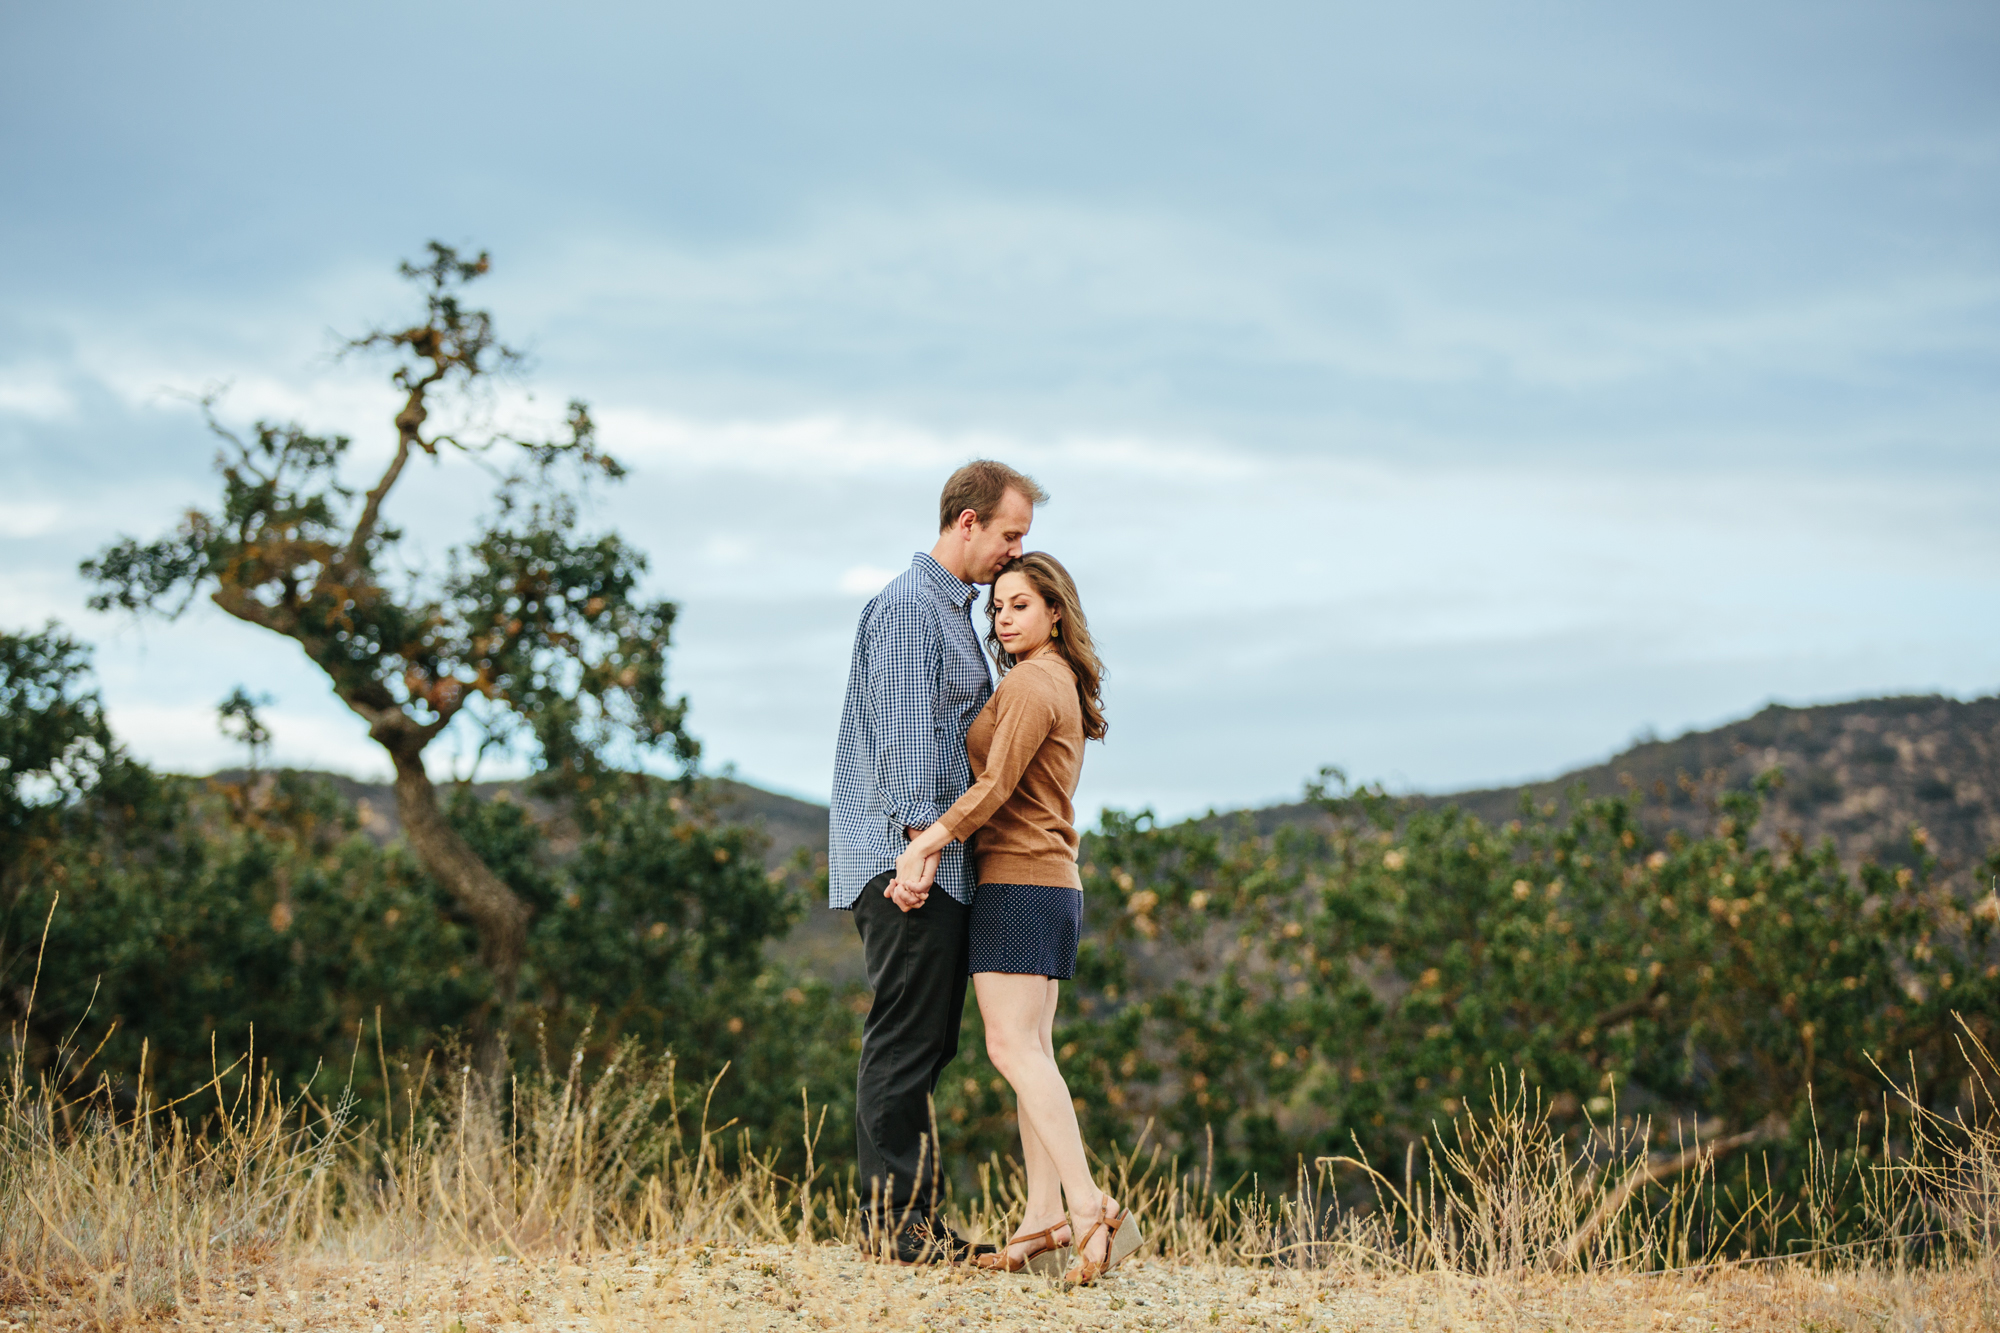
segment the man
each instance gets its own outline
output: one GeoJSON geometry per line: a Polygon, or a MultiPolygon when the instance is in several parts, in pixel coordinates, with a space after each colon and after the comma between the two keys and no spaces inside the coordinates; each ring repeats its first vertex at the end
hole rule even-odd
{"type": "Polygon", "coordinates": [[[951,843],[941,853],[933,889],[923,904],[906,911],[886,896],[896,859],[907,840],[936,821],[972,783],[964,737],[993,689],[971,613],[977,585],[991,584],[1005,563],[1020,555],[1036,506],[1048,497],[1032,479],[1002,464],[981,459],[958,469],[943,487],[937,542],[863,609],[853,651],[837,749],[830,827],[829,906],[853,911],[874,998],[865,1022],[857,1079],[856,1123],[859,1175],[870,1251],[905,1262],[963,1260],[973,1250],[937,1217],[941,1175],[929,1102],[944,1068],[956,1053],[967,985],[967,929],[976,876],[963,844],[951,843]]]}

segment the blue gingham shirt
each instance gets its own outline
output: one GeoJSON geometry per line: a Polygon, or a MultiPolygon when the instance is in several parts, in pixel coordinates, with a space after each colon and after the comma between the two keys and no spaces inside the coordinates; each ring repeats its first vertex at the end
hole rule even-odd
{"type": "MultiPolygon", "coordinates": [[[[829,906],[851,910],[868,880],[891,868],[906,844],[903,829],[929,827],[972,785],[965,735],[992,693],[991,679],[969,611],[977,589],[952,575],[927,553],[922,553],[862,611],[854,646],[837,747],[830,816],[829,906]]],[[[944,848],[935,885],[961,903],[970,905],[977,882],[962,842],[944,848]]]]}

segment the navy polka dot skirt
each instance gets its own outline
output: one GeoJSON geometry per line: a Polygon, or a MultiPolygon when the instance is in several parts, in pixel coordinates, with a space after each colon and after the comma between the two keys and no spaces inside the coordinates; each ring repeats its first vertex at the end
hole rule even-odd
{"type": "Polygon", "coordinates": [[[979,884],[974,897],[969,927],[969,973],[992,972],[1035,975],[1066,981],[1074,977],[1082,922],[1082,893],[1068,886],[979,884]]]}

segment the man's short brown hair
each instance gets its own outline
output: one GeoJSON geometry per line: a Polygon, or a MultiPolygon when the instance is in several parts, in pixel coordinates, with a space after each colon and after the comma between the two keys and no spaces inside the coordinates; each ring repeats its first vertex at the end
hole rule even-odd
{"type": "Polygon", "coordinates": [[[1050,498],[1036,481],[1003,463],[991,460],[974,460],[957,469],[946,482],[940,500],[940,532],[953,527],[963,511],[972,510],[981,527],[989,523],[1008,490],[1016,491],[1032,505],[1044,503],[1050,498]]]}

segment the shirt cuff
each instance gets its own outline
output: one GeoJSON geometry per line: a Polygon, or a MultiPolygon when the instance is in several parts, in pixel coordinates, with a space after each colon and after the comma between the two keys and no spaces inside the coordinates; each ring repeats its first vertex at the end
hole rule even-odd
{"type": "Polygon", "coordinates": [[[938,822],[943,813],[934,805],[927,805],[911,810],[907,818],[894,811],[890,812],[892,821],[905,830],[920,831],[938,822]]]}

